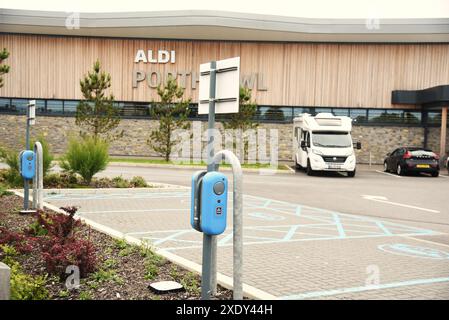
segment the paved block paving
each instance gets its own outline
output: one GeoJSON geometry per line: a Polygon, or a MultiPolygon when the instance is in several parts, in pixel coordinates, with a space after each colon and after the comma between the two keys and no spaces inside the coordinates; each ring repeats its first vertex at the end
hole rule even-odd
{"type": "MultiPolygon", "coordinates": [[[[418,241],[419,237],[430,239],[448,239],[447,234],[414,225],[315,208],[293,203],[246,195],[244,201],[244,282],[278,297],[284,299],[449,299],[449,246],[427,241],[418,241]]],[[[200,264],[202,235],[191,228],[189,222],[190,195],[188,190],[143,192],[137,190],[132,193],[118,191],[101,194],[63,193],[46,195],[46,201],[58,206],[75,205],[80,207],[79,215],[119,231],[150,242],[155,246],[200,264]]],[[[218,237],[218,271],[232,277],[232,210],[228,210],[228,230],[218,237]]]]}

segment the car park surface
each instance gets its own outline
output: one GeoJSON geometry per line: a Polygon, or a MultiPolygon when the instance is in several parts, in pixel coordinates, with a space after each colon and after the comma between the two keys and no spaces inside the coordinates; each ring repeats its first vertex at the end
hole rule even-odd
{"type": "MultiPolygon", "coordinates": [[[[269,176],[253,172],[244,173],[244,282],[276,297],[284,299],[304,299],[419,298],[424,299],[449,298],[449,232],[447,196],[449,177],[443,174],[436,179],[423,176],[398,176],[382,172],[382,166],[374,167],[360,166],[356,177],[352,180],[337,172],[310,177],[303,172],[280,173],[269,176]]],[[[191,228],[189,219],[190,189],[173,192],[133,192],[120,195],[120,189],[113,194],[77,195],[72,194],[48,195],[46,200],[58,206],[70,204],[80,206],[80,215],[130,235],[151,241],[155,246],[196,263],[201,264],[201,234],[191,228]]],[[[191,175],[195,170],[150,168],[111,165],[103,174],[111,176],[121,174],[125,177],[140,174],[148,180],[189,186],[191,175]]],[[[218,271],[228,276],[232,276],[232,215],[230,210],[228,217],[228,227],[224,234],[218,237],[218,271]]],[[[228,179],[232,186],[232,176],[228,179]]]]}

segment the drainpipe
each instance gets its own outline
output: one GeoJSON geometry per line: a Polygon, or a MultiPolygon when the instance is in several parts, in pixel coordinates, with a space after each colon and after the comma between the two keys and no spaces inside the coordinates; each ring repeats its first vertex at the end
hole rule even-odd
{"type": "Polygon", "coordinates": [[[428,113],[427,111],[423,111],[422,114],[422,122],[424,133],[423,148],[425,148],[426,149],[428,145],[428,135],[429,131],[428,126],[428,113]]]}

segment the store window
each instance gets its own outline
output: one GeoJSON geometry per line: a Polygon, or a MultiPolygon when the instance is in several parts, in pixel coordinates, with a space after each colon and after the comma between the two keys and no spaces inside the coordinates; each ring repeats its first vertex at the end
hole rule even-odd
{"type": "Polygon", "coordinates": [[[436,112],[428,112],[428,124],[441,124],[441,112],[440,112],[434,111],[436,112]]]}
{"type": "Polygon", "coordinates": [[[36,100],[36,113],[39,114],[45,113],[46,107],[46,100],[36,100]]]}
{"type": "Polygon", "coordinates": [[[12,111],[11,108],[11,100],[6,98],[0,98],[0,112],[7,112],[12,111]]]}
{"type": "Polygon", "coordinates": [[[64,101],[63,106],[64,104],[64,114],[75,114],[76,112],[79,101],[73,100],[69,101],[64,101]]]}
{"type": "Polygon", "coordinates": [[[264,106],[259,108],[259,119],[261,120],[272,121],[280,122],[287,121],[291,121],[293,117],[293,108],[286,107],[264,106]]]}
{"type": "Polygon", "coordinates": [[[385,120],[384,122],[391,123],[403,123],[403,111],[401,110],[386,110],[383,115],[385,120]]]}
{"type": "Polygon", "coordinates": [[[345,108],[334,108],[333,107],[332,112],[335,116],[349,116],[349,109],[345,108]]]}
{"type": "Polygon", "coordinates": [[[367,122],[367,109],[350,109],[350,113],[349,114],[354,123],[363,123],[367,122]]]}
{"type": "Polygon", "coordinates": [[[294,107],[293,110],[293,117],[297,117],[302,114],[305,113],[306,113],[307,108],[298,107],[294,107]]]}
{"type": "Polygon", "coordinates": [[[420,124],[422,120],[422,114],[421,112],[411,111],[405,111],[404,114],[404,123],[409,124],[420,124]]]}
{"type": "Polygon", "coordinates": [[[29,100],[27,99],[12,99],[11,102],[11,111],[23,114],[26,114],[27,106],[28,108],[29,100]]]}
{"type": "Polygon", "coordinates": [[[61,100],[47,100],[46,113],[49,114],[62,114],[63,112],[63,101],[61,100]]]}
{"type": "Polygon", "coordinates": [[[332,113],[332,108],[315,108],[315,112],[314,113],[315,115],[319,113],[332,113]]]}

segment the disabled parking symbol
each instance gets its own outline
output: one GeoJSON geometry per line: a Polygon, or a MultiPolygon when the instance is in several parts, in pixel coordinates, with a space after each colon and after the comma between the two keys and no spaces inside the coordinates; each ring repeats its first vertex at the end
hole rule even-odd
{"type": "Polygon", "coordinates": [[[404,255],[412,257],[421,258],[433,259],[442,260],[449,259],[449,253],[441,250],[427,247],[416,246],[405,244],[397,243],[395,244],[387,244],[379,245],[378,247],[380,250],[394,254],[404,255]]]}

